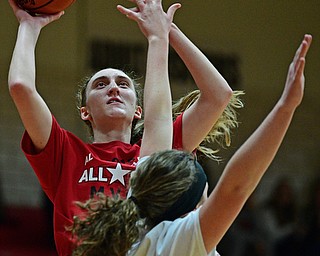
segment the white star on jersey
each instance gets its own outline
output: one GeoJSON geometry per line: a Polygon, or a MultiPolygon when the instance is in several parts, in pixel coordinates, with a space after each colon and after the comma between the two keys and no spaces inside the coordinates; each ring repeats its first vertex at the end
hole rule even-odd
{"type": "Polygon", "coordinates": [[[112,176],[110,183],[111,184],[117,180],[119,180],[125,187],[124,176],[131,171],[127,170],[122,170],[122,168],[120,163],[117,163],[116,168],[108,168],[109,172],[113,175],[112,176]]]}

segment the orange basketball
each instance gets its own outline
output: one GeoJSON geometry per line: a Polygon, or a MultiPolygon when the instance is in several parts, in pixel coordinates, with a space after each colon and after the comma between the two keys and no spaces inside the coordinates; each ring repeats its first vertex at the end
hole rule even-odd
{"type": "Polygon", "coordinates": [[[53,14],[64,10],[76,1],[77,0],[15,0],[18,5],[23,9],[31,13],[44,14],[53,14]]]}

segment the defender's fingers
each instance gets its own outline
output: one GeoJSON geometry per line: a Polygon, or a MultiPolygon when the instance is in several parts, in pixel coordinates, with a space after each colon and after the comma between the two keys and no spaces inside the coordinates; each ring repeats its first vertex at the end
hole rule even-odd
{"type": "Polygon", "coordinates": [[[312,40],[312,36],[307,34],[304,37],[302,44],[302,48],[301,50],[300,57],[304,57],[306,56],[311,44],[312,40]]]}
{"type": "Polygon", "coordinates": [[[305,36],[299,47],[296,52],[293,62],[295,70],[296,71],[299,67],[301,58],[305,58],[309,49],[310,45],[311,45],[312,37],[309,35],[305,35],[305,36]]]}
{"type": "Polygon", "coordinates": [[[296,72],[296,78],[301,78],[303,76],[305,65],[305,59],[303,56],[302,59],[301,57],[297,63],[298,64],[296,72]]]}
{"type": "Polygon", "coordinates": [[[308,50],[310,46],[312,39],[311,35],[305,35],[295,54],[293,61],[294,63],[297,62],[300,57],[305,57],[308,50]]]}

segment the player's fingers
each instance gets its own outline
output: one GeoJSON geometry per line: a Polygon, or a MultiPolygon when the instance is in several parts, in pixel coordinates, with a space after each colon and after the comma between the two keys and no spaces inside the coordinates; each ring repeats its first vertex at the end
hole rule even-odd
{"type": "Polygon", "coordinates": [[[305,58],[303,57],[301,57],[297,63],[298,64],[297,67],[296,74],[296,78],[299,79],[303,76],[305,64],[305,58]]]}
{"type": "Polygon", "coordinates": [[[121,13],[125,15],[129,15],[128,14],[130,11],[131,10],[127,8],[122,6],[123,5],[117,5],[117,8],[120,12],[121,13]]]}
{"type": "Polygon", "coordinates": [[[312,36],[307,34],[304,37],[302,44],[301,52],[300,53],[300,57],[304,57],[306,56],[312,41],[312,36]]]}
{"type": "Polygon", "coordinates": [[[181,6],[181,4],[179,3],[174,3],[176,4],[172,4],[168,9],[167,13],[172,20],[173,18],[175,13],[181,6]]]}
{"type": "Polygon", "coordinates": [[[129,9],[124,7],[120,5],[118,5],[117,8],[120,12],[128,18],[133,20],[137,20],[138,19],[138,15],[139,9],[136,7],[129,9]]]}
{"type": "Polygon", "coordinates": [[[135,0],[132,2],[135,2],[137,6],[140,10],[145,6],[146,2],[145,0],[135,0]]]}
{"type": "Polygon", "coordinates": [[[64,15],[64,13],[66,12],[62,11],[60,12],[59,12],[55,14],[51,15],[51,17],[52,21],[57,20],[63,15],[64,15]]]}
{"type": "Polygon", "coordinates": [[[296,52],[293,62],[295,71],[296,73],[300,65],[300,62],[301,58],[305,58],[309,49],[310,45],[311,45],[312,37],[309,35],[305,35],[304,38],[296,52]]]}
{"type": "Polygon", "coordinates": [[[312,39],[311,35],[305,35],[300,45],[295,54],[293,61],[295,64],[301,57],[305,57],[307,53],[311,43],[312,39]]]}
{"type": "Polygon", "coordinates": [[[9,5],[10,5],[14,12],[15,12],[19,9],[21,9],[19,7],[14,0],[8,0],[9,5]]]}

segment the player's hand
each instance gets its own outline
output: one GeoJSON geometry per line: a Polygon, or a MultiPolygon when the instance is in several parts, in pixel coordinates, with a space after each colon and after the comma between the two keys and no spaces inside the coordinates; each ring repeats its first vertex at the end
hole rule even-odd
{"type": "Polygon", "coordinates": [[[59,19],[64,13],[64,11],[62,11],[58,13],[50,15],[32,15],[27,12],[19,7],[14,0],[8,0],[9,4],[11,7],[17,19],[20,24],[26,22],[27,22],[35,26],[36,29],[39,25],[40,29],[52,22],[59,19]]]}
{"type": "Polygon", "coordinates": [[[282,95],[280,101],[285,106],[296,108],[301,102],[303,97],[304,92],[305,76],[304,78],[305,59],[310,46],[312,41],[312,36],[307,34],[306,34],[303,39],[289,67],[285,87],[282,95]]]}

